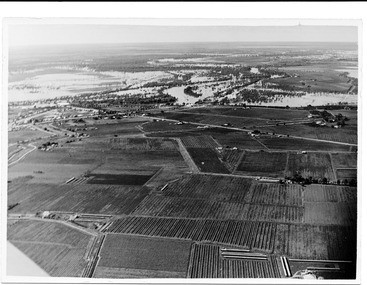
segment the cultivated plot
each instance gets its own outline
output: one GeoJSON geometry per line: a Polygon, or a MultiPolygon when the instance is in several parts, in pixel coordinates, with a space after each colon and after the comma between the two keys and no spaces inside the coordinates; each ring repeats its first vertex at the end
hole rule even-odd
{"type": "Polygon", "coordinates": [[[298,174],[305,178],[311,177],[315,179],[323,179],[325,178],[329,181],[336,181],[335,174],[332,167],[330,154],[326,153],[309,153],[305,154],[289,153],[288,164],[286,172],[286,176],[292,177],[296,174],[298,174]]]}
{"type": "Polygon", "coordinates": [[[25,220],[20,220],[13,224],[11,222],[8,227],[7,239],[14,245],[28,256],[51,276],[58,277],[80,277],[88,262],[84,258],[89,249],[90,241],[96,237],[88,234],[61,223],[25,220]]]}
{"type": "Polygon", "coordinates": [[[236,172],[243,174],[255,176],[283,177],[286,166],[287,160],[287,153],[281,152],[278,153],[274,152],[245,152],[236,170],[236,172]]]}
{"type": "Polygon", "coordinates": [[[184,278],[186,275],[191,242],[174,240],[155,238],[151,238],[118,234],[108,234],[103,245],[100,255],[101,256],[95,272],[94,277],[101,278],[155,278],[184,278]]]}

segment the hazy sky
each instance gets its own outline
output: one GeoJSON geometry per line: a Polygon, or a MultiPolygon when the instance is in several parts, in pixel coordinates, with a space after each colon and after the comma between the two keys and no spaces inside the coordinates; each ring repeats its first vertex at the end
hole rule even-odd
{"type": "Polygon", "coordinates": [[[266,41],[273,42],[285,41],[296,42],[305,42],[309,41],[322,42],[358,42],[358,31],[357,27],[347,26],[306,26],[302,25],[292,26],[216,26],[152,26],[104,25],[46,24],[38,25],[30,24],[28,25],[9,25],[8,34],[8,40],[9,46],[43,45],[50,44],[76,44],[99,43],[126,43],[159,42],[240,42],[262,42],[266,41]]]}

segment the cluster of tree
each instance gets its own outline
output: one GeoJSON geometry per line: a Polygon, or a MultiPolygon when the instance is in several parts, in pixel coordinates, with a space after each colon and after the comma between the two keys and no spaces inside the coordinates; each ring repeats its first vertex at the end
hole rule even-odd
{"type": "Polygon", "coordinates": [[[357,186],[357,182],[356,179],[352,179],[348,180],[349,179],[339,180],[338,178],[337,183],[339,185],[347,185],[355,187],[357,186]]]}
{"type": "Polygon", "coordinates": [[[53,146],[57,147],[58,146],[58,142],[52,142],[48,141],[50,142],[44,143],[40,146],[39,145],[38,149],[45,150],[49,147],[53,146]]]}
{"type": "Polygon", "coordinates": [[[87,102],[83,102],[82,100],[73,102],[73,106],[83,107],[90,108],[102,109],[106,108],[110,106],[130,106],[134,105],[163,104],[171,105],[177,101],[178,99],[168,94],[164,94],[160,91],[159,94],[154,96],[149,97],[141,96],[126,96],[118,98],[106,98],[102,100],[97,101],[92,100],[87,102]]]}
{"type": "MultiPolygon", "coordinates": [[[[297,172],[291,177],[285,177],[285,180],[289,180],[295,183],[302,184],[300,185],[319,184],[328,184],[331,182],[325,177],[321,178],[307,177],[302,177],[302,175],[298,172],[297,172]]],[[[357,182],[356,179],[352,179],[348,180],[349,179],[339,180],[339,178],[336,182],[337,186],[338,185],[357,186],[357,182]]],[[[282,179],[279,181],[282,185],[286,182],[282,179]]]]}
{"type": "Polygon", "coordinates": [[[341,126],[343,126],[347,123],[344,123],[350,119],[340,113],[336,115],[334,115],[331,113],[325,110],[321,111],[317,110],[311,110],[310,113],[323,119],[325,122],[336,123],[336,125],[341,126]]]}
{"type": "Polygon", "coordinates": [[[121,104],[168,104],[172,104],[178,100],[174,97],[168,94],[162,94],[164,93],[154,96],[146,98],[139,97],[137,96],[125,98],[121,98],[120,103],[121,104]]]}
{"type": "Polygon", "coordinates": [[[19,203],[15,203],[13,204],[9,204],[8,206],[8,210],[10,210],[17,206],[18,204],[19,206],[19,203]]]}
{"type": "Polygon", "coordinates": [[[322,178],[314,178],[310,176],[311,177],[304,177],[298,172],[297,172],[291,177],[285,177],[286,180],[289,180],[295,183],[302,184],[302,185],[315,184],[328,184],[329,182],[329,181],[326,177],[322,178]]]}
{"type": "Polygon", "coordinates": [[[190,86],[186,86],[188,87],[184,88],[184,93],[190,96],[197,97],[203,96],[201,95],[203,94],[197,93],[193,90],[195,90],[198,88],[196,86],[192,87],[190,86]]]}

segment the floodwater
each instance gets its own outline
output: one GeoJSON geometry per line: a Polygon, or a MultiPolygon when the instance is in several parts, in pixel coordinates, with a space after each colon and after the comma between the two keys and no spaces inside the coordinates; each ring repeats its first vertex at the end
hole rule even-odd
{"type": "MultiPolygon", "coordinates": [[[[299,96],[284,96],[278,95],[271,98],[269,102],[259,102],[253,103],[244,101],[245,103],[257,105],[268,106],[279,106],[300,107],[304,107],[308,105],[318,105],[337,104],[340,102],[351,104],[358,104],[358,96],[350,94],[342,94],[320,93],[310,93],[305,95],[299,96]]],[[[213,92],[210,87],[206,88],[200,85],[198,91],[203,95],[199,97],[195,97],[185,94],[183,90],[187,86],[181,86],[179,87],[173,87],[166,90],[166,93],[178,99],[176,102],[178,104],[193,104],[199,100],[202,100],[206,98],[213,97],[213,92]]]]}
{"type": "Polygon", "coordinates": [[[213,96],[213,92],[209,88],[202,90],[200,89],[197,91],[202,92],[202,96],[198,97],[194,97],[186,94],[184,92],[184,88],[185,90],[186,86],[181,86],[177,87],[173,87],[166,90],[164,91],[173,97],[177,98],[176,104],[181,104],[185,103],[186,104],[193,104],[199,100],[201,99],[202,100],[209,97],[213,96]]]}
{"type": "Polygon", "coordinates": [[[346,102],[350,104],[357,104],[358,96],[349,94],[307,94],[302,96],[287,97],[283,96],[277,96],[273,101],[269,102],[249,103],[250,104],[266,106],[279,106],[300,107],[304,107],[308,105],[312,105],[316,106],[318,105],[337,104],[340,102],[346,102]]]}
{"type": "Polygon", "coordinates": [[[29,276],[46,277],[51,276],[46,272],[27,256],[7,240],[7,268],[6,268],[8,276],[29,276]]]}
{"type": "Polygon", "coordinates": [[[348,72],[349,76],[354,78],[358,78],[358,69],[350,68],[347,68],[343,69],[339,69],[335,71],[342,72],[348,72]]]}
{"type": "Polygon", "coordinates": [[[103,90],[114,89],[131,85],[136,87],[140,87],[144,83],[160,80],[166,78],[173,78],[171,74],[161,71],[133,72],[101,72],[90,70],[75,71],[69,68],[69,73],[51,73],[28,77],[22,80],[10,82],[8,87],[9,101],[38,100],[43,99],[54,98],[64,96],[72,96],[83,93],[105,91],[103,90]]]}
{"type": "Polygon", "coordinates": [[[260,73],[258,68],[252,67],[250,71],[251,73],[258,74],[260,73]]]}

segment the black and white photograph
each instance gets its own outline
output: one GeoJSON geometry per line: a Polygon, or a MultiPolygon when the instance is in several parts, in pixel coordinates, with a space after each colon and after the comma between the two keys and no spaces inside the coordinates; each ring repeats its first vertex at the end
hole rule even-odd
{"type": "Polygon", "coordinates": [[[68,278],[74,282],[120,282],[145,280],[228,282],[235,280],[245,283],[256,280],[279,282],[318,282],[322,280],[357,281],[359,276],[359,232],[360,186],[359,131],[361,84],[361,39],[362,19],[323,19],[218,19],[169,19],[20,17],[3,19],[3,93],[2,140],[2,224],[3,276],[26,282],[32,280],[55,282],[68,278]]]}

